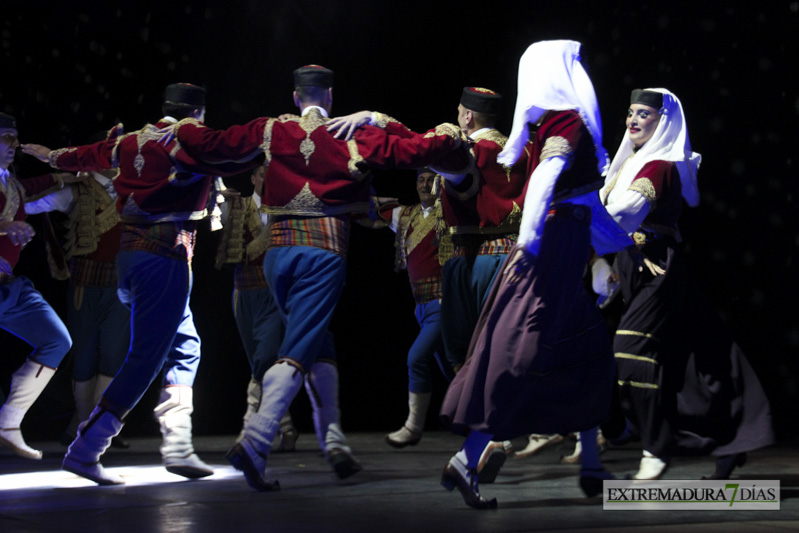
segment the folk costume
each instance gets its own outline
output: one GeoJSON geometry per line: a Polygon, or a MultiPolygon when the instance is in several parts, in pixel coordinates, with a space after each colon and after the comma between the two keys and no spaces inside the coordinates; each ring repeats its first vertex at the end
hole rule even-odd
{"type": "MultiPolygon", "coordinates": [[[[242,469],[249,484],[257,490],[275,490],[280,484],[263,480],[266,460],[282,416],[305,380],[313,404],[317,435],[329,461],[340,478],[348,477],[361,469],[345,444],[339,423],[338,396],[338,374],[332,337],[328,327],[345,280],[346,254],[352,215],[368,213],[370,202],[371,167],[420,167],[456,148],[460,144],[454,127],[445,125],[424,135],[396,136],[372,125],[361,128],[350,141],[336,139],[325,129],[327,110],[316,106],[306,106],[300,119],[259,118],[247,124],[216,133],[193,120],[180,121],[175,132],[183,146],[208,162],[239,161],[264,153],[265,175],[261,209],[271,216],[269,244],[264,263],[266,277],[285,322],[286,332],[280,348],[278,362],[264,374],[261,408],[247,423],[244,439],[229,452],[228,458],[237,468],[242,469]]],[[[295,87],[331,88],[333,71],[314,65],[295,70],[295,87]]]]}
{"type": "MultiPolygon", "coordinates": [[[[412,292],[416,303],[415,314],[420,330],[408,353],[409,414],[402,428],[386,436],[385,440],[390,446],[399,448],[417,444],[421,438],[432,394],[432,373],[437,365],[446,379],[450,382],[455,374],[449,362],[444,356],[444,348],[441,336],[441,265],[446,259],[446,251],[442,252],[439,246],[439,226],[442,221],[441,204],[437,202],[427,207],[421,204],[396,207],[390,211],[390,226],[395,232],[396,270],[407,269],[412,292]]],[[[432,172],[428,169],[421,169],[421,171],[432,172]]]]}
{"type": "MultiPolygon", "coordinates": [[[[213,174],[230,174],[252,167],[251,163],[210,166],[191,158],[174,139],[164,144],[158,131],[176,122],[172,117],[164,118],[127,135],[119,125],[111,129],[103,142],[54,150],[49,157],[51,166],[76,171],[101,171],[115,167],[120,172],[114,183],[118,196],[116,206],[123,225],[119,253],[117,257],[118,297],[131,311],[131,340],[126,359],[87,422],[80,426],[78,435],[65,456],[63,468],[101,484],[120,484],[124,480],[103,470],[99,457],[122,427],[125,415],[137,404],[152,382],[163,369],[163,388],[154,414],[159,421],[163,438],[161,449],[163,462],[168,471],[189,478],[209,476],[214,472],[194,452],[191,438],[192,388],[200,358],[200,340],[195,328],[189,302],[192,283],[191,264],[198,221],[208,216],[210,203],[215,201],[213,174]]],[[[164,101],[204,109],[205,89],[187,84],[175,84],[167,87],[164,101]]]]}
{"type": "MultiPolygon", "coordinates": [[[[42,452],[30,447],[25,443],[20,427],[24,416],[42,392],[71,346],[72,342],[66,327],[56,313],[26,277],[0,273],[0,327],[29,343],[33,350],[21,367],[13,373],[8,397],[0,409],[0,444],[10,449],[19,456],[32,459],[42,459],[42,452]]],[[[64,186],[59,176],[52,174],[19,181],[11,169],[0,168],[0,221],[25,221],[25,204],[64,186]]],[[[13,268],[19,260],[22,246],[14,244],[8,236],[4,234],[0,236],[0,256],[13,268]]],[[[0,112],[0,130],[10,130],[16,135],[16,120],[11,116],[0,112]]]]}
{"type": "MultiPolygon", "coordinates": [[[[592,248],[592,226],[612,220],[593,217],[593,212],[602,210],[595,193],[602,185],[601,171],[607,162],[601,142],[601,124],[594,89],[579,61],[579,43],[568,41],[545,41],[531,45],[519,61],[519,92],[513,130],[499,161],[510,165],[520,157],[528,139],[528,123],[536,125],[529,162],[530,176],[519,237],[493,285],[471,341],[468,358],[447,391],[441,410],[442,421],[456,432],[469,434],[462,450],[449,461],[442,475],[442,484],[450,490],[457,486],[468,505],[479,508],[496,507],[496,501],[480,497],[477,484],[476,464],[489,438],[508,439],[531,433],[563,433],[593,429],[609,414],[614,366],[609,339],[601,316],[583,287],[582,279],[592,248]]],[[[627,245],[631,240],[622,234],[617,246],[627,245]]],[[[582,440],[596,444],[595,430],[591,437],[582,440]]],[[[590,460],[599,461],[594,449],[590,460]]]]}
{"type": "Polygon", "coordinates": [[[691,150],[684,114],[679,99],[666,89],[634,90],[630,102],[652,106],[661,116],[653,136],[637,150],[627,135],[622,141],[600,195],[611,214],[633,236],[639,251],[666,271],[664,275],[653,276],[645,269],[640,272],[627,250],[617,254],[615,266],[620,278],[625,307],[613,342],[623,409],[626,415],[639,430],[645,452],[636,478],[655,478],[661,476],[671,455],[714,455],[718,460],[714,477],[727,478],[734,467],[742,463],[745,452],[766,446],[774,442],[769,403],[756,375],[742,351],[687,271],[677,224],[684,201],[694,207],[699,201],[696,175],[701,157],[691,150]]]}
{"type": "MultiPolygon", "coordinates": [[[[251,370],[251,379],[247,388],[247,407],[243,419],[244,425],[259,408],[261,400],[261,385],[264,373],[277,359],[284,328],[280,313],[264,276],[263,263],[268,241],[267,215],[260,212],[260,196],[256,193],[251,196],[230,198],[221,206],[224,230],[217,249],[216,266],[220,270],[224,264],[234,264],[234,289],[232,297],[232,308],[239,333],[251,370]]],[[[298,434],[288,411],[282,420],[279,434],[280,444],[275,451],[293,451],[298,434]]],[[[243,429],[238,438],[243,438],[243,429]]]]}
{"type": "MultiPolygon", "coordinates": [[[[452,256],[443,266],[442,309],[442,333],[449,362],[456,369],[464,364],[470,339],[490,288],[502,263],[510,250],[518,234],[527,180],[528,146],[514,165],[504,166],[497,161],[497,157],[504,147],[508,138],[493,128],[483,128],[469,135],[474,167],[465,178],[445,179],[441,200],[446,227],[445,234],[451,241],[453,248],[452,256]]],[[[465,108],[478,112],[496,115],[500,111],[501,96],[492,90],[475,87],[464,87],[460,102],[465,108]]]]}
{"type": "MultiPolygon", "coordinates": [[[[73,338],[72,356],[73,392],[76,411],[62,438],[66,445],[71,443],[77,435],[78,424],[87,419],[126,357],[130,341],[130,312],[120,301],[117,295],[116,257],[119,249],[122,226],[116,208],[116,194],[111,177],[93,171],[90,177],[26,205],[28,214],[57,211],[67,214],[62,250],[53,251],[53,255],[61,253],[68,263],[67,326],[73,338]]],[[[115,440],[116,444],[124,446],[123,441],[115,440]]]]}

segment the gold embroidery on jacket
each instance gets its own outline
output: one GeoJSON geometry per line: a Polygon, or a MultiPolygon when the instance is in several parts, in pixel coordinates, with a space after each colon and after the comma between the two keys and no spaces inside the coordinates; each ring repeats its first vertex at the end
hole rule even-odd
{"type": "Polygon", "coordinates": [[[264,132],[263,142],[261,146],[262,151],[265,155],[264,167],[267,168],[271,162],[272,157],[271,154],[271,147],[272,133],[275,120],[273,119],[269,119],[265,127],[264,132]]]}
{"type": "Polygon", "coordinates": [[[510,212],[505,219],[501,222],[500,227],[507,228],[511,231],[518,232],[520,225],[522,217],[522,210],[515,201],[512,204],[512,208],[510,212]]]}
{"type": "Polygon", "coordinates": [[[436,126],[434,130],[427,132],[424,136],[424,138],[431,138],[437,136],[444,135],[454,139],[459,139],[461,136],[461,132],[460,128],[450,123],[443,123],[437,126],[436,126]]]}
{"type": "Polygon", "coordinates": [[[310,190],[309,182],[306,182],[301,191],[289,202],[285,206],[279,207],[274,207],[270,206],[268,212],[286,212],[296,215],[317,216],[325,210],[325,204],[318,199],[310,190]]]}
{"type": "Polygon", "coordinates": [[[572,156],[573,150],[567,139],[560,136],[554,136],[547,139],[541,153],[540,158],[541,161],[552,157],[565,156],[568,160],[572,156]]]}
{"type": "Polygon", "coordinates": [[[358,164],[363,162],[364,160],[359,151],[357,142],[353,139],[347,140],[347,145],[350,157],[348,164],[348,168],[352,177],[360,181],[362,180],[367,173],[364,173],[359,169],[358,164]]]}
{"type": "Polygon", "coordinates": [[[235,264],[241,262],[244,256],[244,221],[246,209],[245,203],[248,198],[235,198],[227,201],[228,207],[228,214],[218,246],[215,262],[215,268],[221,269],[224,264],[235,264]]]}
{"type": "Polygon", "coordinates": [[[75,183],[73,191],[75,198],[75,205],[69,214],[68,225],[68,230],[63,248],[66,259],[76,256],[88,255],[96,251],[101,235],[110,230],[120,222],[119,216],[115,208],[115,200],[96,179],[91,178],[87,181],[75,183]]]}
{"type": "Polygon", "coordinates": [[[657,197],[656,190],[651,180],[645,176],[634,180],[628,189],[639,193],[644,197],[648,204],[653,205],[655,204],[657,197]]]}
{"type": "MultiPolygon", "coordinates": [[[[491,129],[473,137],[473,141],[487,140],[495,143],[500,146],[500,148],[504,149],[508,138],[496,129],[491,129]]],[[[511,167],[502,165],[504,172],[509,183],[511,180],[511,167]]],[[[473,158],[475,154],[473,148],[469,148],[473,158]]]]}
{"type": "Polygon", "coordinates": [[[384,129],[390,122],[396,123],[400,123],[399,121],[388,115],[378,112],[374,112],[375,120],[373,125],[379,128],[384,129]]]}
{"type": "Polygon", "coordinates": [[[435,206],[428,215],[424,217],[421,204],[414,204],[416,205],[403,207],[400,213],[395,241],[396,255],[395,265],[397,269],[407,268],[407,258],[413,251],[426,237],[430,232],[436,230],[438,220],[441,216],[441,209],[440,204],[435,206]]]}
{"type": "Polygon", "coordinates": [[[57,161],[60,156],[67,153],[72,153],[78,149],[74,147],[69,147],[67,148],[63,148],[51,151],[49,155],[49,162],[50,166],[54,168],[58,168],[57,161]]]}
{"type": "Polygon", "coordinates": [[[136,156],[134,159],[134,168],[136,168],[138,176],[141,177],[142,170],[144,166],[145,162],[144,158],[141,152],[142,149],[145,144],[150,141],[159,141],[161,138],[158,128],[151,124],[147,124],[140,130],[135,133],[137,142],[138,151],[136,156]]]}
{"type": "Polygon", "coordinates": [[[472,138],[476,141],[482,140],[486,140],[491,141],[497,144],[504,149],[508,138],[496,129],[490,129],[487,131],[479,134],[472,138]]]}
{"type": "Polygon", "coordinates": [[[326,120],[317,109],[311,109],[311,111],[309,112],[300,119],[299,123],[301,127],[306,133],[306,138],[300,143],[300,153],[305,157],[306,166],[309,165],[310,158],[315,151],[315,144],[310,138],[311,133],[324,124],[325,124],[326,120]]]}
{"type": "Polygon", "coordinates": [[[6,201],[4,207],[0,216],[0,220],[7,221],[13,221],[20,206],[21,199],[20,192],[21,185],[19,183],[13,175],[9,175],[7,179],[6,189],[5,193],[6,197],[6,201]]]}
{"type": "Polygon", "coordinates": [[[251,197],[247,208],[246,219],[247,228],[252,236],[252,240],[246,245],[247,259],[252,260],[258,257],[267,250],[269,243],[269,233],[266,229],[257,206],[254,199],[251,197]]]}

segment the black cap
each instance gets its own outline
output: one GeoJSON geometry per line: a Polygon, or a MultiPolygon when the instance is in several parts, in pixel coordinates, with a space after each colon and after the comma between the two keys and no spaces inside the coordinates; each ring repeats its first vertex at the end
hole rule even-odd
{"type": "Polygon", "coordinates": [[[0,112],[0,128],[7,129],[17,129],[16,121],[14,117],[10,115],[0,112]]]}
{"type": "Polygon", "coordinates": [[[500,94],[489,89],[478,87],[464,87],[460,102],[464,107],[473,111],[492,114],[498,114],[500,109],[501,100],[502,98],[500,94]]]}
{"type": "Polygon", "coordinates": [[[425,167],[417,169],[417,177],[423,174],[430,173],[436,174],[436,172],[428,167],[425,167]]]}
{"type": "Polygon", "coordinates": [[[630,104],[640,104],[649,106],[659,110],[663,104],[663,96],[660,92],[638,89],[632,90],[630,104]]]}
{"type": "Polygon", "coordinates": [[[195,85],[185,83],[169,84],[164,93],[164,101],[175,103],[201,107],[205,107],[206,97],[206,89],[195,85]]]}
{"type": "Polygon", "coordinates": [[[307,65],[294,70],[294,88],[302,86],[312,86],[324,88],[329,88],[333,86],[334,75],[333,71],[319,65],[307,65]]]}

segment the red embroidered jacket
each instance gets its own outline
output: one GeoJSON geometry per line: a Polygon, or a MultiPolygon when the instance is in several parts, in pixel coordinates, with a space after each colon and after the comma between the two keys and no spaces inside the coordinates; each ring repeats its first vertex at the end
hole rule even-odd
{"type": "MultiPolygon", "coordinates": [[[[8,178],[5,191],[0,191],[0,213],[4,214],[3,219],[20,221],[25,220],[24,202],[35,200],[63,187],[63,183],[59,178],[52,174],[22,180],[18,180],[11,174],[8,178]]],[[[13,268],[19,260],[22,247],[12,243],[8,235],[0,235],[0,254],[13,268]]]]}
{"type": "Polygon", "coordinates": [[[643,195],[649,204],[650,208],[641,226],[646,229],[668,228],[676,231],[683,204],[681,189],[681,183],[679,173],[673,162],[657,160],[645,164],[631,183],[630,188],[639,192],[643,195]]]}
{"type": "Polygon", "coordinates": [[[113,183],[118,193],[117,209],[123,222],[142,224],[175,221],[198,220],[207,216],[206,208],[212,183],[212,175],[230,175],[250,168],[256,164],[249,161],[219,165],[210,165],[190,157],[182,148],[177,140],[173,139],[168,143],[162,143],[158,130],[171,124],[163,118],[154,125],[148,124],[136,131],[125,135],[121,124],[111,129],[106,140],[83,146],[63,148],[52,152],[50,158],[51,167],[72,171],[99,171],[117,167],[120,173],[113,183]]]}
{"type": "Polygon", "coordinates": [[[518,233],[522,209],[527,186],[527,169],[530,145],[528,145],[519,160],[511,167],[506,167],[497,162],[497,157],[508,139],[494,128],[476,135],[472,149],[476,169],[461,183],[455,186],[447,181],[442,198],[445,219],[451,234],[478,234],[491,235],[514,234],[518,233]]]}
{"type": "MultiPolygon", "coordinates": [[[[350,141],[336,139],[325,128],[327,120],[313,107],[305,116],[282,121],[274,118],[259,118],[243,125],[215,132],[194,119],[185,119],[178,124],[176,135],[182,147],[195,157],[216,165],[249,160],[263,152],[266,169],[261,211],[271,214],[301,217],[318,217],[369,212],[371,169],[392,167],[413,168],[426,166],[461,146],[456,126],[444,124],[424,134],[409,132],[403,135],[395,135],[378,127],[366,126],[359,129],[350,141]]],[[[466,156],[461,157],[465,166],[466,156]]]]}
{"type": "Polygon", "coordinates": [[[528,176],[546,158],[558,156],[565,156],[568,162],[566,167],[557,180],[553,197],[553,204],[602,188],[603,180],[598,170],[593,138],[577,112],[569,110],[567,111],[551,111],[544,115],[542,122],[535,133],[533,140],[533,148],[529,161],[528,176]]]}

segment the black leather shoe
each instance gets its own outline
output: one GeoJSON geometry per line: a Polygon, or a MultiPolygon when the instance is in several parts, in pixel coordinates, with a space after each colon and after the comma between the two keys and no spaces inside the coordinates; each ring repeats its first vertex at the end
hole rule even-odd
{"type": "Polygon", "coordinates": [[[361,464],[350,454],[344,450],[339,448],[336,448],[328,451],[327,458],[328,461],[332,467],[339,479],[345,479],[353,475],[362,470],[361,464]]]}
{"type": "Polygon", "coordinates": [[[278,480],[268,481],[264,479],[245,449],[240,443],[237,443],[227,452],[226,457],[232,466],[238,470],[242,471],[248,484],[254,489],[263,492],[280,490],[280,485],[278,480]]]}
{"type": "Polygon", "coordinates": [[[716,457],[716,465],[714,473],[712,475],[707,477],[703,476],[702,480],[724,480],[729,479],[731,474],[735,468],[744,466],[747,460],[747,453],[739,453],[723,456],[716,457]]]}
{"type": "Polygon", "coordinates": [[[585,495],[590,498],[601,494],[603,490],[603,481],[617,479],[611,473],[603,469],[583,469],[580,473],[579,484],[585,495]]]}
{"type": "Polygon", "coordinates": [[[441,479],[441,483],[447,490],[451,491],[457,486],[466,504],[477,509],[493,509],[497,508],[497,502],[496,497],[488,501],[480,495],[478,489],[478,474],[473,470],[467,470],[466,478],[459,468],[450,463],[444,467],[441,479]]]}

